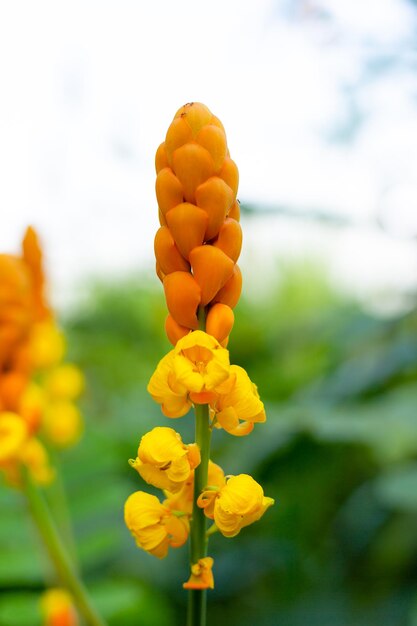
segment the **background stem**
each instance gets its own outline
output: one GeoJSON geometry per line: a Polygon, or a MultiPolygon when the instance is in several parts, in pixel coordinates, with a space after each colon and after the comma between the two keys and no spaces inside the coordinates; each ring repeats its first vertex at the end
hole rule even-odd
{"type": "Polygon", "coordinates": [[[31,515],[38,530],[42,540],[62,585],[71,593],[80,612],[89,626],[107,626],[101,618],[91,603],[88,593],[82,582],[76,574],[70,558],[61,540],[51,516],[43,495],[38,488],[32,481],[27,471],[23,471],[23,491],[26,497],[31,515]]]}

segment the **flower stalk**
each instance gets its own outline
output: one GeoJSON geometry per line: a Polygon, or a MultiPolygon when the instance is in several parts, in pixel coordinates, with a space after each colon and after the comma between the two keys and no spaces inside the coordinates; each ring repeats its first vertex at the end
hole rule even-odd
{"type": "Polygon", "coordinates": [[[27,471],[23,470],[23,481],[22,490],[26,498],[31,515],[61,584],[70,591],[81,614],[89,626],[107,626],[93,605],[84,585],[78,576],[66,549],[62,542],[45,500],[39,489],[32,480],[27,471]]]}
{"type": "Polygon", "coordinates": [[[240,297],[242,278],[237,262],[242,244],[239,204],[237,200],[238,168],[230,157],[223,125],[202,103],[189,103],[178,110],[156,155],[155,164],[157,173],[156,186],[160,226],[155,236],[156,272],[162,283],[169,313],[165,322],[166,334],[173,347],[159,362],[148,384],[148,391],[167,418],[182,418],[194,406],[195,418],[195,443],[183,444],[180,434],[169,428],[158,426],[141,438],[136,459],[129,462],[148,484],[163,490],[163,501],[140,490],[132,494],[125,503],[125,521],[138,546],[158,558],[165,558],[169,548],[181,547],[190,536],[190,575],[182,588],[189,590],[187,626],[206,626],[206,589],[214,589],[213,558],[207,552],[209,536],[217,531],[227,537],[237,536],[242,528],[260,519],[274,500],[264,496],[262,487],[249,475],[225,476],[224,470],[210,459],[211,431],[221,429],[236,437],[247,436],[256,424],[267,420],[256,386],[242,367],[231,364],[227,347],[234,320],[233,310],[240,297]],[[213,522],[207,531],[207,519],[213,522]]]}
{"type": "MultiPolygon", "coordinates": [[[[206,533],[206,518],[203,510],[197,504],[197,499],[207,484],[208,466],[210,454],[211,430],[209,416],[209,405],[195,404],[195,440],[200,450],[201,458],[200,465],[195,469],[194,478],[193,508],[191,521],[190,542],[190,566],[207,556],[208,540],[206,533]]],[[[188,593],[188,603],[187,626],[206,626],[207,589],[190,589],[188,593]]],[[[205,331],[206,316],[204,307],[199,307],[198,314],[199,329],[205,331]]]]}

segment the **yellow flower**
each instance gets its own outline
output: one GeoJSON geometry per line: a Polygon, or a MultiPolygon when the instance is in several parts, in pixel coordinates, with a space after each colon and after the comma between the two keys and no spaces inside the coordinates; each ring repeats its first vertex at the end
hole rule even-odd
{"type": "Polygon", "coordinates": [[[173,493],[180,491],[184,484],[190,476],[191,471],[200,463],[200,452],[196,444],[185,445],[182,441],[181,436],[171,428],[163,427],[156,427],[142,437],[138,451],[138,457],[134,460],[130,460],[130,464],[134,467],[146,482],[158,488],[166,489],[173,493]]]}
{"type": "MultiPolygon", "coordinates": [[[[167,498],[164,502],[164,505],[175,511],[185,513],[188,515],[192,515],[194,490],[194,471],[193,471],[179,492],[173,493],[166,491],[164,492],[167,498]]],[[[208,471],[208,485],[209,493],[215,494],[220,488],[224,486],[225,482],[224,472],[220,466],[209,460],[208,471]]]]}
{"type": "Polygon", "coordinates": [[[6,464],[16,459],[28,436],[28,431],[24,420],[17,414],[10,412],[2,412],[0,415],[0,465],[6,464]]]}
{"type": "Polygon", "coordinates": [[[75,404],[67,400],[58,400],[48,404],[45,410],[43,421],[43,431],[50,442],[59,447],[62,448],[75,444],[80,439],[83,429],[83,421],[79,410],[75,404]]]}
{"type": "Polygon", "coordinates": [[[188,589],[214,589],[214,580],[212,571],[212,567],[214,562],[211,557],[204,557],[191,566],[191,574],[189,580],[185,583],[183,583],[183,588],[188,589]]]}
{"type": "Polygon", "coordinates": [[[63,335],[53,321],[46,321],[34,325],[30,339],[29,349],[32,365],[34,369],[46,369],[55,366],[62,360],[65,350],[65,340],[63,335]]]}
{"type": "Polygon", "coordinates": [[[214,520],[217,527],[222,534],[227,537],[232,537],[238,534],[242,528],[260,519],[264,513],[275,502],[272,498],[264,497],[263,489],[251,476],[244,474],[228,477],[226,484],[213,496],[211,491],[204,491],[200,496],[197,502],[200,508],[204,508],[206,516],[214,520]]]}
{"type": "Polygon", "coordinates": [[[79,623],[71,595],[63,589],[57,588],[47,590],[42,596],[40,603],[41,607],[41,611],[44,619],[43,626],[78,626],[79,623]]]}
{"type": "Polygon", "coordinates": [[[156,369],[149,382],[147,389],[155,401],[161,404],[162,412],[168,417],[176,418],[185,415],[193,405],[188,397],[187,389],[181,384],[179,384],[175,377],[173,364],[175,356],[174,350],[172,350],[160,361],[156,369]]]}
{"type": "Polygon", "coordinates": [[[49,395],[55,399],[56,398],[70,400],[74,400],[80,396],[84,388],[84,378],[82,373],[79,368],[72,364],[62,364],[50,371],[47,376],[45,382],[45,387],[49,395]]]}
{"type": "Polygon", "coordinates": [[[129,496],[125,504],[124,516],[126,524],[136,541],[139,547],[159,558],[165,558],[169,547],[179,547],[186,542],[189,531],[188,519],[184,517],[177,517],[154,496],[141,491],[138,491],[129,496]]]}
{"type": "Polygon", "coordinates": [[[30,433],[33,433],[37,431],[40,425],[45,408],[46,401],[44,389],[39,385],[33,382],[29,382],[21,395],[18,409],[19,413],[26,421],[30,433]]]}
{"type": "Polygon", "coordinates": [[[232,435],[241,436],[249,434],[253,429],[254,423],[265,422],[266,418],[264,406],[259,397],[256,386],[252,382],[244,369],[233,364],[230,368],[230,378],[216,388],[218,396],[211,406],[214,409],[216,418],[215,425],[223,428],[232,435]]]}
{"type": "Polygon", "coordinates": [[[176,380],[186,388],[192,401],[198,403],[205,403],[214,398],[213,390],[228,378],[230,369],[229,354],[227,350],[223,348],[215,338],[202,331],[198,330],[188,334],[178,341],[174,350],[173,366],[176,380]]]}

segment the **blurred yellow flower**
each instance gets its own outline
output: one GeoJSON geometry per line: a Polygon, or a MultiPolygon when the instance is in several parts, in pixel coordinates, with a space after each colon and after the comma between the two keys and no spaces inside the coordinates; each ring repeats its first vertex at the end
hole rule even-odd
{"type": "Polygon", "coordinates": [[[6,464],[16,459],[20,451],[28,436],[27,426],[21,416],[11,412],[2,412],[0,415],[0,465],[6,464]]]}
{"type": "Polygon", "coordinates": [[[236,365],[230,366],[230,378],[216,388],[217,398],[211,405],[215,412],[215,425],[222,428],[232,435],[241,436],[249,434],[253,429],[255,423],[266,422],[266,417],[263,404],[259,397],[256,387],[244,369],[236,365]]]}
{"type": "Polygon", "coordinates": [[[29,382],[21,395],[18,410],[19,413],[25,420],[31,434],[37,431],[40,425],[44,411],[46,403],[45,391],[40,385],[33,382],[29,382]]]}
{"type": "Polygon", "coordinates": [[[38,484],[45,485],[50,483],[54,477],[54,470],[50,465],[48,456],[44,446],[38,439],[31,437],[28,441],[23,444],[19,456],[19,461],[26,466],[33,481],[38,484]]]}
{"type": "Polygon", "coordinates": [[[227,537],[232,537],[238,534],[242,528],[260,519],[265,512],[274,502],[273,498],[265,497],[262,487],[250,476],[246,474],[228,477],[225,485],[217,493],[207,489],[200,496],[197,503],[200,508],[204,508],[206,516],[213,519],[220,532],[227,537]]]}
{"type": "Polygon", "coordinates": [[[80,396],[84,388],[84,377],[79,368],[72,364],[62,364],[51,370],[47,375],[45,381],[45,386],[46,390],[51,397],[58,399],[75,400],[80,396]]]}
{"type": "Polygon", "coordinates": [[[62,360],[65,352],[65,340],[62,333],[53,321],[44,321],[34,325],[30,336],[29,349],[31,362],[34,369],[46,369],[55,366],[62,360]]]}
{"type": "Polygon", "coordinates": [[[134,460],[130,460],[130,464],[134,467],[146,482],[158,488],[165,489],[173,493],[180,491],[184,484],[190,476],[191,471],[200,463],[200,452],[196,444],[185,445],[182,441],[181,436],[171,428],[165,427],[156,427],[142,437],[138,451],[138,457],[134,460]]]}
{"type": "Polygon", "coordinates": [[[79,622],[71,595],[63,589],[57,588],[53,588],[45,592],[42,596],[40,601],[40,605],[43,618],[43,626],[78,626],[79,622]]]}
{"type": "Polygon", "coordinates": [[[72,402],[65,400],[59,400],[49,403],[46,407],[42,422],[43,432],[51,443],[58,447],[63,448],[75,444],[81,437],[83,430],[83,421],[78,407],[72,402]]]}
{"type": "Polygon", "coordinates": [[[213,577],[212,568],[214,561],[211,557],[204,557],[191,566],[191,574],[189,580],[185,583],[183,583],[183,588],[188,589],[214,589],[214,579],[213,577]]]}
{"type": "Polygon", "coordinates": [[[124,515],[126,524],[136,541],[139,547],[159,558],[165,558],[169,547],[179,547],[186,542],[189,531],[188,518],[184,517],[177,517],[166,507],[161,504],[157,497],[141,491],[137,491],[129,496],[125,504],[124,515]]]}

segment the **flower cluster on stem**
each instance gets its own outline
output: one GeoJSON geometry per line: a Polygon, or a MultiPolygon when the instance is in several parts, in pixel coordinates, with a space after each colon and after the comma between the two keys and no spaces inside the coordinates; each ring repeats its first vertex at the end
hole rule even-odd
{"type": "Polygon", "coordinates": [[[142,491],[132,494],[125,503],[125,520],[139,547],[160,558],[165,556],[169,548],[182,546],[190,534],[190,578],[182,585],[189,590],[188,626],[203,626],[205,622],[205,590],[214,587],[213,558],[207,555],[208,537],[217,530],[226,537],[234,537],[246,526],[258,520],[273,503],[272,499],[264,496],[263,488],[249,475],[226,476],[221,468],[210,460],[210,442],[213,429],[222,429],[234,436],[247,436],[256,424],[266,421],[265,410],[256,387],[242,367],[231,365],[227,345],[234,322],[233,310],[241,296],[242,278],[237,262],[242,246],[239,205],[237,200],[238,170],[229,153],[224,128],[220,121],[202,103],[189,103],[178,110],[156,155],[156,194],[158,202],[160,227],[155,236],[156,272],[163,284],[168,311],[165,327],[167,337],[174,347],[160,361],[148,384],[148,391],[168,418],[183,418],[193,406],[195,414],[195,442],[184,444],[179,434],[169,427],[157,427],[142,437],[136,459],[129,461],[147,483],[163,490],[163,501],[142,491]],[[207,519],[214,522],[207,531],[207,519]]]}

